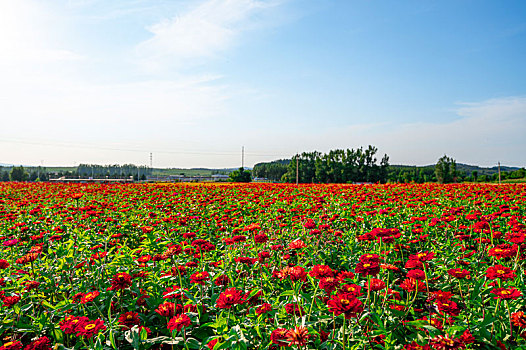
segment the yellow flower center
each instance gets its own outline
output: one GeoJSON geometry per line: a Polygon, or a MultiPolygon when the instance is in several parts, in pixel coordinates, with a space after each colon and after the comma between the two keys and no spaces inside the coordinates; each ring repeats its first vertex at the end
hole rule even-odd
{"type": "Polygon", "coordinates": [[[503,274],[506,272],[503,270],[497,270],[497,273],[499,274],[503,274]]]}
{"type": "Polygon", "coordinates": [[[89,324],[85,326],[85,330],[91,330],[95,328],[97,326],[94,324],[89,324]]]}

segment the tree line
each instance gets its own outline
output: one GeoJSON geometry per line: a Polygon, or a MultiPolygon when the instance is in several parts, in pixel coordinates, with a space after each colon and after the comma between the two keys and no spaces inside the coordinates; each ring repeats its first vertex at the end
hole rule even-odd
{"type": "Polygon", "coordinates": [[[86,164],[80,164],[77,168],[77,175],[83,178],[88,178],[90,177],[94,178],[99,177],[124,178],[128,178],[132,176],[136,179],[144,179],[148,176],[152,175],[152,168],[145,166],[138,166],[133,164],[115,165],[108,165],[86,164]]]}
{"type": "Polygon", "coordinates": [[[317,151],[309,152],[304,152],[294,156],[291,160],[287,162],[283,160],[270,163],[257,164],[253,170],[253,176],[262,177],[275,181],[279,181],[291,183],[296,182],[296,177],[299,183],[344,183],[367,182],[374,183],[387,181],[387,170],[389,157],[385,154],[378,165],[378,159],[376,158],[377,148],[370,145],[366,148],[350,149],[340,149],[332,150],[327,153],[322,153],[317,151]]]}
{"type": "MultiPolygon", "coordinates": [[[[249,182],[254,178],[261,178],[276,182],[283,182],[294,183],[298,174],[298,183],[355,183],[359,182],[378,183],[415,183],[436,182],[441,183],[464,182],[497,182],[499,177],[496,167],[490,168],[482,168],[462,164],[458,165],[454,159],[446,155],[440,158],[434,166],[418,166],[389,165],[389,157],[385,154],[379,162],[376,156],[377,148],[372,145],[366,148],[350,149],[338,149],[323,153],[317,151],[301,153],[289,159],[283,159],[265,163],[257,163],[251,171],[241,168],[230,173],[230,181],[237,182],[249,182]]],[[[146,176],[152,175],[152,169],[146,166],[138,166],[133,164],[115,165],[82,164],[71,170],[50,170],[44,167],[33,167],[25,168],[21,166],[5,167],[0,167],[0,181],[47,181],[51,178],[124,178],[132,177],[136,180],[146,180],[146,176]]],[[[510,170],[501,172],[501,181],[526,181],[526,168],[516,169],[505,167],[510,170]]]]}

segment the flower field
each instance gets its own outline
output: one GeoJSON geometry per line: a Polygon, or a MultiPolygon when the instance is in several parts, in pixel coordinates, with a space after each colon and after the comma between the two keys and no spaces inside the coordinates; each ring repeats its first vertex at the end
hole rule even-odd
{"type": "Polygon", "coordinates": [[[397,349],[509,349],[526,348],[525,280],[526,184],[516,185],[321,185],[233,184],[73,185],[39,183],[0,183],[0,349],[397,349]]]}

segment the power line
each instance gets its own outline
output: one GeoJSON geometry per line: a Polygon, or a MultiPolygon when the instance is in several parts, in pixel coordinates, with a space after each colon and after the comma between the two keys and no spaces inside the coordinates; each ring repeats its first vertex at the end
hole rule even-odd
{"type": "MultiPolygon", "coordinates": [[[[123,148],[104,146],[82,144],[50,142],[48,141],[44,142],[40,142],[0,138],[0,142],[22,144],[27,144],[39,146],[47,146],[67,148],[96,149],[101,150],[105,150],[127,152],[144,153],[148,151],[141,149],[123,148]]],[[[172,150],[153,150],[157,153],[166,154],[178,154],[201,155],[231,156],[233,156],[238,152],[232,151],[224,151],[220,152],[208,151],[172,150]]],[[[247,152],[246,155],[257,156],[282,157],[290,157],[290,154],[283,154],[257,153],[247,152]]]]}

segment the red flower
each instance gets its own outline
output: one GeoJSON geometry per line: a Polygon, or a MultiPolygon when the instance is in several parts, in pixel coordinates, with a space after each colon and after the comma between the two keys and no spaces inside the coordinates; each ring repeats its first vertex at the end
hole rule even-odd
{"type": "Polygon", "coordinates": [[[212,340],[206,344],[209,350],[213,350],[214,346],[218,343],[219,339],[217,338],[216,338],[212,340]]]}
{"type": "Polygon", "coordinates": [[[289,244],[288,248],[293,250],[300,249],[307,247],[307,246],[302,240],[298,239],[290,243],[289,244]]]}
{"type": "Polygon", "coordinates": [[[186,298],[186,297],[183,292],[182,293],[181,287],[177,286],[173,285],[175,286],[165,288],[167,289],[163,293],[163,298],[166,299],[182,299],[186,298]]]}
{"type": "Polygon", "coordinates": [[[344,293],[332,296],[327,302],[328,308],[332,312],[337,316],[343,313],[346,319],[350,319],[352,317],[356,317],[357,314],[363,311],[362,303],[353,295],[349,293],[344,293]]]}
{"type": "Polygon", "coordinates": [[[424,280],[425,278],[425,273],[423,270],[419,269],[413,269],[415,270],[410,270],[406,275],[407,278],[411,278],[419,280],[424,280]]]}
{"type": "Polygon", "coordinates": [[[410,259],[406,262],[405,266],[406,268],[411,269],[415,268],[420,269],[421,269],[424,267],[422,262],[420,260],[414,259],[410,259]]]}
{"type": "Polygon", "coordinates": [[[122,272],[114,275],[111,281],[110,280],[111,286],[108,290],[122,290],[128,288],[132,285],[131,277],[128,273],[122,272]]]}
{"type": "Polygon", "coordinates": [[[434,300],[445,301],[449,300],[453,295],[454,294],[450,292],[440,291],[435,291],[437,292],[433,292],[429,293],[431,294],[429,298],[430,301],[434,300]]]}
{"type": "Polygon", "coordinates": [[[401,288],[409,292],[411,291],[415,291],[417,287],[420,292],[424,291],[426,287],[424,283],[415,279],[408,278],[403,281],[400,285],[401,288]]]}
{"type": "Polygon", "coordinates": [[[518,248],[517,244],[512,246],[508,244],[501,244],[493,248],[488,251],[488,256],[492,256],[499,260],[503,258],[509,257],[513,257],[517,255],[518,248]]]}
{"type": "Polygon", "coordinates": [[[140,321],[138,313],[130,311],[122,314],[120,316],[118,320],[121,325],[125,326],[125,328],[130,328],[134,326],[135,325],[139,325],[140,321]]]}
{"type": "Polygon", "coordinates": [[[6,269],[11,265],[6,261],[8,260],[2,259],[0,259],[0,269],[6,269]]]}
{"type": "Polygon", "coordinates": [[[311,229],[317,228],[316,227],[316,226],[315,222],[311,219],[307,219],[303,225],[303,227],[310,230],[311,229]]]}
{"type": "Polygon", "coordinates": [[[515,288],[513,287],[512,287],[508,289],[504,288],[497,288],[492,290],[491,293],[495,294],[494,300],[495,299],[503,299],[507,300],[512,299],[516,299],[522,295],[522,293],[515,288]]]}
{"type": "Polygon", "coordinates": [[[288,346],[289,344],[287,340],[287,336],[288,330],[283,328],[276,328],[271,334],[271,339],[272,343],[276,345],[281,347],[284,346],[288,346]]]}
{"type": "Polygon", "coordinates": [[[300,281],[298,280],[304,281],[306,280],[307,274],[304,268],[300,266],[295,266],[289,269],[289,276],[292,281],[300,281]]]}
{"type": "Polygon", "coordinates": [[[258,260],[257,258],[243,257],[239,257],[234,259],[237,262],[242,263],[248,266],[251,266],[255,264],[258,260]]]}
{"type": "Polygon", "coordinates": [[[328,332],[324,331],[320,329],[319,332],[320,338],[320,342],[323,343],[328,340],[329,336],[331,332],[330,331],[328,332]]]}
{"type": "Polygon", "coordinates": [[[450,269],[448,270],[448,274],[451,276],[459,279],[470,278],[470,272],[464,269],[458,268],[454,268],[456,269],[450,269]]]}
{"type": "Polygon", "coordinates": [[[179,304],[176,305],[176,304],[172,302],[164,302],[164,303],[159,305],[159,307],[154,311],[157,312],[160,316],[167,317],[173,317],[176,313],[180,313],[183,307],[179,304]]]}
{"type": "Polygon", "coordinates": [[[34,261],[38,258],[39,253],[37,252],[31,252],[17,259],[16,259],[15,263],[20,264],[24,265],[30,263],[34,261]]]}
{"type": "Polygon", "coordinates": [[[415,254],[409,256],[409,260],[417,260],[421,262],[424,262],[429,261],[433,259],[435,255],[435,253],[427,251],[423,252],[422,252],[415,254]]]}
{"type": "Polygon", "coordinates": [[[94,300],[100,294],[99,291],[93,291],[88,293],[87,293],[83,295],[80,302],[81,304],[85,304],[94,300]]]}
{"type": "Polygon", "coordinates": [[[342,272],[338,273],[337,278],[343,283],[344,283],[346,279],[354,279],[355,275],[353,272],[349,271],[340,271],[342,272]]]}
{"type": "Polygon", "coordinates": [[[370,289],[373,291],[378,291],[384,289],[386,286],[385,282],[379,279],[373,278],[370,281],[370,289]]]}
{"type": "Polygon", "coordinates": [[[235,288],[229,288],[220,294],[216,302],[216,306],[219,308],[224,309],[228,309],[232,308],[232,306],[242,303],[243,293],[235,288]]]}
{"type": "Polygon", "coordinates": [[[217,286],[225,286],[229,284],[230,282],[230,278],[226,275],[222,274],[224,275],[221,275],[214,280],[214,284],[217,286]]]}
{"type": "Polygon", "coordinates": [[[83,193],[74,193],[70,195],[71,198],[76,200],[80,199],[83,195],[83,193]]]}
{"type": "Polygon", "coordinates": [[[319,279],[326,277],[331,277],[335,276],[333,271],[329,266],[325,265],[314,265],[309,273],[310,276],[314,278],[319,279]]]}
{"type": "Polygon", "coordinates": [[[289,314],[297,316],[301,316],[305,315],[305,311],[304,310],[301,306],[294,303],[289,303],[285,305],[285,307],[286,313],[289,314]]]}
{"type": "Polygon", "coordinates": [[[90,320],[86,317],[82,316],[83,317],[78,317],[71,315],[67,315],[65,319],[59,322],[59,328],[63,330],[65,334],[71,334],[75,333],[77,326],[86,322],[90,320]]]}
{"type": "Polygon", "coordinates": [[[516,276],[515,271],[507,267],[500,265],[496,265],[488,268],[486,272],[486,277],[491,280],[499,278],[503,281],[506,280],[510,279],[514,279],[516,276]]]}
{"type": "Polygon", "coordinates": [[[381,257],[377,254],[367,253],[369,254],[364,254],[360,256],[359,261],[363,263],[375,263],[379,264],[380,258],[381,257]]]}
{"type": "Polygon", "coordinates": [[[326,293],[329,294],[333,292],[341,283],[340,280],[337,279],[333,277],[324,277],[326,278],[322,278],[319,282],[319,287],[325,290],[326,293]]]}
{"type": "Polygon", "coordinates": [[[264,303],[255,310],[256,314],[259,315],[272,311],[272,305],[268,303],[264,303]]]}
{"type": "Polygon", "coordinates": [[[465,344],[471,344],[475,342],[476,340],[474,336],[470,333],[469,329],[466,329],[460,337],[461,342],[465,344]]]}
{"type": "Polygon", "coordinates": [[[431,339],[431,344],[434,349],[441,350],[452,350],[456,349],[463,348],[465,347],[463,343],[457,338],[451,338],[446,334],[445,336],[439,335],[431,339]]]}
{"type": "Polygon", "coordinates": [[[350,294],[354,296],[355,297],[362,295],[361,291],[361,287],[355,284],[344,284],[340,289],[340,294],[350,294]]]}
{"type": "Polygon", "coordinates": [[[4,305],[2,306],[7,307],[11,307],[18,303],[21,299],[20,296],[14,295],[15,296],[10,296],[4,297],[2,301],[3,301],[4,305]]]}
{"type": "Polygon", "coordinates": [[[48,337],[44,336],[35,340],[25,347],[24,350],[51,350],[51,341],[48,337]]]}
{"type": "Polygon", "coordinates": [[[455,302],[451,301],[438,301],[437,304],[439,311],[446,313],[451,316],[458,316],[460,312],[458,306],[455,302]]]}
{"type": "Polygon", "coordinates": [[[257,243],[266,243],[268,240],[268,236],[265,234],[257,234],[256,236],[255,234],[254,241],[257,243]]]}
{"type": "Polygon", "coordinates": [[[404,345],[404,350],[430,350],[430,349],[429,345],[420,345],[414,341],[412,343],[404,345]]]}
{"type": "Polygon", "coordinates": [[[76,328],[75,331],[77,332],[76,336],[79,337],[81,336],[87,338],[91,338],[95,335],[101,331],[107,330],[106,329],[106,327],[101,319],[97,319],[95,320],[91,320],[84,323],[79,324],[76,328]]]}
{"type": "Polygon", "coordinates": [[[191,283],[195,283],[197,284],[204,285],[205,283],[205,281],[209,280],[209,274],[207,271],[203,271],[201,272],[197,272],[193,273],[190,277],[191,283]]]}
{"type": "Polygon", "coordinates": [[[191,325],[191,321],[189,317],[185,314],[180,314],[171,318],[168,323],[167,328],[172,332],[175,330],[179,331],[184,327],[188,327],[191,325]]]}
{"type": "Polygon", "coordinates": [[[38,287],[40,284],[40,282],[36,281],[27,281],[23,284],[25,284],[24,290],[29,291],[38,288],[38,287]]]}
{"type": "Polygon", "coordinates": [[[355,271],[358,273],[362,274],[364,276],[370,275],[372,276],[376,276],[380,271],[380,267],[378,262],[361,262],[361,261],[357,263],[355,271]]]}

